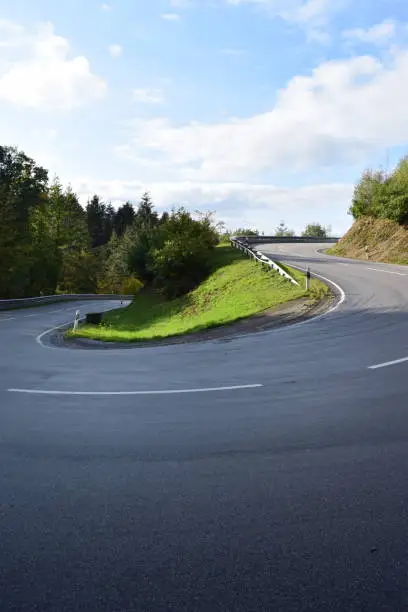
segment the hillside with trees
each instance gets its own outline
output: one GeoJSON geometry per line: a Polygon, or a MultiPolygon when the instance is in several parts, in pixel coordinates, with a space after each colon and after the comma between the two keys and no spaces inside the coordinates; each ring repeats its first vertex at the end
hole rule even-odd
{"type": "Polygon", "coordinates": [[[373,218],[384,219],[388,219],[402,225],[408,225],[408,156],[405,156],[399,163],[392,173],[387,173],[382,170],[366,170],[355,188],[352,203],[349,211],[356,220],[360,218],[369,216],[373,218]]]}
{"type": "Polygon", "coordinates": [[[158,215],[148,193],[144,194],[136,207],[128,201],[116,210],[96,194],[89,199],[85,209],[81,205],[78,197],[70,187],[64,188],[58,179],[49,180],[48,171],[17,148],[0,146],[0,298],[20,298],[61,293],[133,293],[143,285],[151,285],[168,296],[174,297],[187,292],[202,280],[209,271],[209,254],[218,242],[218,233],[211,213],[195,219],[183,207],[158,215]]]}
{"type": "Polygon", "coordinates": [[[355,188],[349,212],[353,217],[355,221],[354,225],[343,238],[330,252],[336,255],[374,260],[386,262],[408,264],[408,157],[404,156],[391,173],[387,173],[382,170],[366,170],[355,188]]]}

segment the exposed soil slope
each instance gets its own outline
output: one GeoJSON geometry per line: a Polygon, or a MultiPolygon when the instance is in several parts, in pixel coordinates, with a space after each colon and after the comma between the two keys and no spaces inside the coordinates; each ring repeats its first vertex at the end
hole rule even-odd
{"type": "Polygon", "coordinates": [[[329,250],[328,253],[339,256],[383,262],[402,264],[408,264],[408,229],[403,227],[392,221],[384,219],[376,219],[367,217],[357,220],[347,234],[340,240],[338,244],[329,250]]]}

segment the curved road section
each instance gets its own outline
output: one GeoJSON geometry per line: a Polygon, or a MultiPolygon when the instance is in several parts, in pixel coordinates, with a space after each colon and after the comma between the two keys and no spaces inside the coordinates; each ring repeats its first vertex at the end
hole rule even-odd
{"type": "Polygon", "coordinates": [[[80,350],[48,347],[44,332],[73,319],[74,310],[90,311],[91,304],[63,304],[0,314],[1,512],[0,593],[1,611],[187,611],[363,611],[408,610],[408,268],[336,259],[319,253],[319,245],[262,245],[263,252],[334,281],[345,293],[336,310],[316,320],[232,340],[129,350],[80,350]]]}

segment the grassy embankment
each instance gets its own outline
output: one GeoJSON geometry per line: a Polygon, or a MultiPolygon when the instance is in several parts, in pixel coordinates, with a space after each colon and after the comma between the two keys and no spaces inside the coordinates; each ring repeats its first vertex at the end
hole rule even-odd
{"type": "Polygon", "coordinates": [[[328,288],[322,282],[312,279],[310,293],[305,292],[304,274],[292,269],[288,269],[300,284],[299,288],[269,269],[243,255],[240,251],[228,246],[221,246],[214,250],[211,275],[195,289],[183,297],[169,301],[153,291],[142,291],[128,307],[107,313],[101,326],[82,326],[75,334],[71,331],[66,335],[90,338],[106,341],[144,341],[199,331],[209,328],[227,324],[295,299],[308,297],[312,300],[318,300],[328,294],[328,288]]]}
{"type": "Polygon", "coordinates": [[[408,265],[408,229],[392,221],[384,219],[364,218],[357,220],[347,234],[337,244],[326,252],[333,255],[351,258],[370,260],[381,262],[408,265]],[[369,247],[366,252],[365,246],[369,247]]]}

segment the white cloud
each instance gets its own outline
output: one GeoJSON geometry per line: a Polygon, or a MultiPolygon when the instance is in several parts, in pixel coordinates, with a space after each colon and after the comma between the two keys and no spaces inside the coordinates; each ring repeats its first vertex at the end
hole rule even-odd
{"type": "Polygon", "coordinates": [[[30,31],[12,22],[0,21],[0,99],[15,105],[47,110],[66,111],[90,101],[103,97],[107,86],[102,79],[92,73],[87,58],[82,56],[71,57],[68,39],[55,35],[52,23],[44,23],[30,31]]]}
{"type": "Polygon", "coordinates": [[[4,19],[0,19],[0,49],[15,47],[19,44],[24,33],[23,27],[13,22],[4,19]]]}
{"type": "Polygon", "coordinates": [[[351,219],[346,214],[354,186],[346,184],[320,184],[296,188],[281,188],[266,184],[181,182],[160,182],[144,183],[136,181],[76,181],[74,186],[81,196],[83,204],[91,194],[96,193],[118,205],[127,200],[137,202],[145,190],[150,191],[155,204],[160,210],[167,209],[174,205],[182,205],[192,210],[216,210],[218,219],[225,221],[232,230],[240,226],[255,226],[261,231],[272,232],[282,219],[291,227],[299,232],[310,222],[317,218],[324,225],[332,224],[333,232],[341,234],[347,230],[351,223],[351,219]]]}
{"type": "Polygon", "coordinates": [[[117,44],[111,44],[108,48],[110,54],[113,58],[117,58],[121,56],[123,54],[123,50],[121,46],[117,44]]]}
{"type": "Polygon", "coordinates": [[[159,89],[155,88],[140,88],[133,91],[133,101],[141,103],[152,104],[161,104],[165,101],[163,91],[159,89]]]}
{"type": "Polygon", "coordinates": [[[112,10],[112,5],[106,3],[102,3],[104,4],[101,4],[101,8],[104,12],[108,12],[112,10]]]}
{"type": "Polygon", "coordinates": [[[164,13],[160,15],[163,20],[172,21],[178,21],[182,18],[181,17],[178,13],[164,13]]]}
{"type": "Polygon", "coordinates": [[[331,15],[342,8],[349,0],[225,0],[228,4],[233,5],[250,4],[261,7],[272,17],[279,17],[291,24],[295,24],[305,30],[309,39],[319,42],[327,42],[329,39],[326,29],[331,15]]]}
{"type": "Polygon", "coordinates": [[[270,111],[250,117],[211,124],[194,122],[179,126],[173,125],[166,117],[145,121],[135,120],[130,128],[134,132],[125,152],[130,157],[160,160],[162,171],[171,172],[181,180],[218,181],[257,180],[261,173],[285,170],[294,172],[311,167],[332,166],[339,163],[350,165],[364,162],[368,155],[384,147],[405,144],[408,139],[408,124],[406,120],[406,110],[408,106],[408,49],[400,49],[381,61],[371,56],[357,56],[349,59],[322,63],[308,76],[296,76],[277,95],[276,104],[270,111]]]}
{"type": "Polygon", "coordinates": [[[343,33],[343,38],[350,42],[354,42],[374,44],[378,44],[380,45],[388,43],[396,34],[396,24],[392,21],[386,20],[367,29],[362,28],[358,28],[347,30],[343,33]]]}

